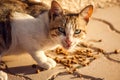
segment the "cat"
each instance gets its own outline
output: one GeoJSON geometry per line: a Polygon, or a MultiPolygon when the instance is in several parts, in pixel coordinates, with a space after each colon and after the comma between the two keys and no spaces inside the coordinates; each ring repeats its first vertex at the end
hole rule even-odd
{"type": "MultiPolygon", "coordinates": [[[[47,50],[56,48],[59,44],[60,45],[67,50],[70,51],[74,50],[75,46],[83,40],[84,40],[86,33],[86,27],[90,17],[91,17],[93,10],[93,6],[91,5],[89,5],[77,13],[65,12],[57,1],[52,1],[51,6],[51,8],[43,13],[36,17],[34,17],[28,14],[24,13],[16,12],[12,12],[10,17],[11,33],[12,41],[9,50],[5,53],[9,53],[9,51],[10,51],[17,48],[17,47],[21,47],[24,51],[28,52],[38,64],[41,67],[45,69],[50,69],[55,67],[56,66],[56,62],[51,58],[47,57],[44,52],[47,50]]],[[[4,55],[3,53],[2,55],[4,55]]]]}

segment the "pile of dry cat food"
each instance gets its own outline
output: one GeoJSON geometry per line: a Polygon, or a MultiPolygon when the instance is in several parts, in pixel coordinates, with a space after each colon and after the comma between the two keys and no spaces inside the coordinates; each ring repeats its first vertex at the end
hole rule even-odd
{"type": "MultiPolygon", "coordinates": [[[[84,67],[88,65],[94,60],[97,58],[98,58],[99,54],[100,53],[93,50],[94,49],[86,48],[81,48],[72,53],[67,52],[67,51],[62,48],[57,48],[53,51],[52,50],[52,54],[54,52],[56,55],[55,56],[57,57],[50,57],[52,58],[59,64],[60,64],[65,67],[66,72],[71,74],[75,72],[77,69],[84,67]]],[[[40,71],[38,67],[36,66],[38,65],[32,65],[33,68],[37,68],[36,73],[40,73],[40,71]]]]}
{"type": "Polygon", "coordinates": [[[55,56],[55,61],[58,63],[63,65],[67,71],[68,73],[72,73],[78,69],[79,68],[89,65],[90,63],[91,62],[97,58],[98,57],[98,53],[95,53],[94,50],[86,48],[82,48],[78,50],[77,50],[73,53],[69,53],[63,49],[61,48],[57,48],[56,51],[57,56],[58,55],[56,58],[55,56]],[[58,56],[60,55],[62,55],[62,56],[58,56]]]}

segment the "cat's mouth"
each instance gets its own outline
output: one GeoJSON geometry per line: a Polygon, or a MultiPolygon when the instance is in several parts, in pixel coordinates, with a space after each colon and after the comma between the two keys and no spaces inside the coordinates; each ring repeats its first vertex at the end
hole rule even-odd
{"type": "Polygon", "coordinates": [[[62,44],[63,48],[70,52],[73,51],[74,51],[76,45],[77,44],[72,42],[72,44],[68,44],[66,43],[62,44]]]}
{"type": "Polygon", "coordinates": [[[72,45],[68,44],[63,45],[64,48],[68,50],[69,49],[70,49],[72,45]]]}

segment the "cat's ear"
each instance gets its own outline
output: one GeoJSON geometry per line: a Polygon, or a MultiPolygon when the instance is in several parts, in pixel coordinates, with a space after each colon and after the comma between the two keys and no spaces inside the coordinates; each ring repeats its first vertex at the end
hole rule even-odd
{"type": "Polygon", "coordinates": [[[89,19],[91,16],[93,12],[93,5],[89,5],[83,9],[80,13],[88,23],[89,19]]]}
{"type": "Polygon", "coordinates": [[[51,4],[51,8],[49,12],[49,15],[52,19],[53,17],[53,20],[57,17],[63,14],[63,10],[61,6],[55,1],[53,0],[51,4]]]}

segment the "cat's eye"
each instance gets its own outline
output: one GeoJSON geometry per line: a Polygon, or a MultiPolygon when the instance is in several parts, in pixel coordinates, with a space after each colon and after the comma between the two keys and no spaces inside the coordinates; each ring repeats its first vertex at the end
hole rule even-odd
{"type": "Polygon", "coordinates": [[[74,34],[78,34],[82,31],[80,29],[76,29],[74,33],[74,34]]]}
{"type": "Polygon", "coordinates": [[[58,29],[61,33],[65,33],[65,28],[59,27],[58,26],[58,29]]]}

